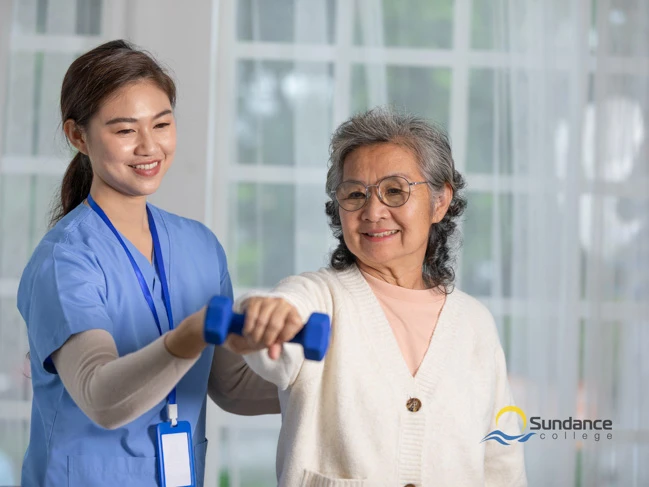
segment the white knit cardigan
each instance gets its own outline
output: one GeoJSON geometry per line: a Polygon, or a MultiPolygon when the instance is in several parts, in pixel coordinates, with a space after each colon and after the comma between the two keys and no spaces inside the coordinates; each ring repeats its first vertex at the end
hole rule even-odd
{"type": "MultiPolygon", "coordinates": [[[[406,486],[527,486],[521,442],[505,446],[494,441],[480,442],[488,432],[499,429],[511,435],[520,433],[516,413],[503,414],[496,428],[495,416],[503,406],[513,405],[508,383],[504,356],[493,318],[487,309],[475,299],[456,289],[447,297],[427,352],[415,377],[411,375],[380,305],[357,267],[343,271],[328,269],[286,278],[270,293],[292,303],[305,320],[315,310],[332,316],[332,335],[328,352],[323,362],[305,361],[300,345],[286,344],[278,361],[269,360],[266,350],[246,355],[246,361],[260,376],[278,385],[282,414],[282,422],[277,455],[278,485],[315,487],[406,486]],[[411,398],[419,399],[422,407],[414,413],[406,405],[411,398]]],[[[249,293],[237,301],[237,308],[249,297],[258,293],[249,293]]]]}

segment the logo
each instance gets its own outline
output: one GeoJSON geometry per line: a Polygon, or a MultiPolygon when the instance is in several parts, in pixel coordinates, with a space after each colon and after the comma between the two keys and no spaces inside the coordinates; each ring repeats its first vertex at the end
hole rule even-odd
{"type": "MultiPolygon", "coordinates": [[[[513,441],[521,443],[526,442],[537,433],[529,433],[516,436],[511,436],[498,429],[496,429],[485,436],[480,443],[491,440],[497,441],[499,443],[506,446],[510,446],[513,441]]],[[[518,406],[505,406],[496,414],[496,426],[498,426],[498,422],[501,416],[506,413],[517,413],[522,420],[523,425],[522,430],[524,431],[527,425],[527,419],[525,414],[518,406]]]]}
{"type": "MultiPolygon", "coordinates": [[[[538,416],[530,417],[530,430],[543,431],[538,435],[540,440],[550,439],[555,440],[561,439],[568,440],[592,440],[599,442],[603,435],[605,439],[612,440],[613,435],[610,431],[613,427],[613,422],[609,419],[604,420],[600,419],[573,419],[572,416],[566,419],[544,419],[538,416]],[[563,434],[556,432],[560,430],[563,434]]],[[[505,406],[497,414],[495,419],[496,427],[501,416],[507,413],[515,413],[522,419],[522,434],[513,436],[509,435],[499,429],[489,432],[479,443],[492,440],[509,447],[513,442],[524,443],[538,433],[532,432],[524,433],[527,426],[527,418],[523,410],[516,406],[505,406]]]]}

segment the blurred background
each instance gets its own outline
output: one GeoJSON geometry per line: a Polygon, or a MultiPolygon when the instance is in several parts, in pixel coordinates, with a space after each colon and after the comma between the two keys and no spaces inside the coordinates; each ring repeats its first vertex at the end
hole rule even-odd
{"type": "MultiPolygon", "coordinates": [[[[14,299],[22,269],[47,227],[49,208],[71,154],[60,132],[58,98],[63,75],[73,58],[107,40],[125,37],[151,52],[171,70],[178,84],[178,148],[175,163],[153,202],[173,212],[205,222],[225,245],[236,295],[250,288],[269,288],[284,276],[324,266],[333,243],[324,215],[327,146],[332,129],[355,112],[385,103],[432,119],[449,131],[457,167],[468,179],[468,209],[462,224],[463,246],[457,257],[457,286],[483,301],[496,317],[516,400],[529,417],[612,419],[613,440],[531,439],[525,446],[530,486],[649,486],[649,242],[649,0],[192,0],[0,0],[0,484],[17,485],[29,431],[31,387],[23,366],[28,340],[14,299]]],[[[208,486],[258,487],[275,485],[274,461],[279,417],[234,417],[211,405],[208,418],[208,486]]]]}

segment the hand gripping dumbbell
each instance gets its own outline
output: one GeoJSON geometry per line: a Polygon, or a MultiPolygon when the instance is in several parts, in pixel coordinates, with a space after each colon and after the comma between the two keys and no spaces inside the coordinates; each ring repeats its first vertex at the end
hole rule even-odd
{"type": "MultiPolygon", "coordinates": [[[[206,342],[218,345],[223,344],[229,334],[242,335],[245,314],[234,313],[232,309],[233,303],[230,298],[223,296],[215,296],[209,302],[205,316],[204,337],[206,342]]],[[[304,350],[304,355],[306,359],[319,361],[323,359],[327,350],[330,336],[330,319],[328,315],[320,313],[313,313],[300,331],[290,342],[301,344],[304,350]]]]}

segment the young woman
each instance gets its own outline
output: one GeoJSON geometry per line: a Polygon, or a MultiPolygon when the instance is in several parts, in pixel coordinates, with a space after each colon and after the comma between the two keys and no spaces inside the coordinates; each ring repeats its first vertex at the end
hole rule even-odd
{"type": "Polygon", "coordinates": [[[194,458],[196,484],[202,486],[206,446],[205,431],[206,394],[227,410],[243,414],[279,413],[276,388],[253,374],[240,357],[220,347],[208,347],[203,340],[203,308],[212,295],[233,295],[223,247],[203,224],[174,215],[147,203],[147,197],[155,192],[174,159],[176,145],[175,84],[162,68],[147,54],[122,41],[112,41],[75,59],[64,77],[61,95],[63,130],[77,152],[62,182],[60,207],[55,210],[53,226],[35,250],[23,274],[18,293],[18,306],[28,328],[33,386],[33,399],[30,442],[24,461],[21,485],[26,487],[73,486],[153,486],[161,484],[161,472],[157,466],[156,427],[168,421],[188,423],[194,443],[187,448],[194,458]]]}

